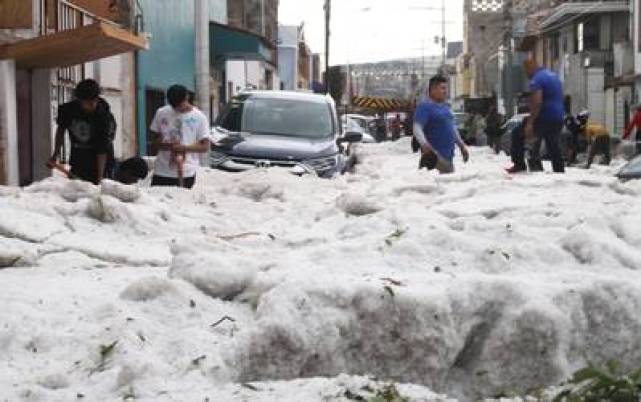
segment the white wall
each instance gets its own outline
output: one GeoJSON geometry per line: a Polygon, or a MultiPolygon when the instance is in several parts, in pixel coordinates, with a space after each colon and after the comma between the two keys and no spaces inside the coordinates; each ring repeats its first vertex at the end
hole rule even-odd
{"type": "Polygon", "coordinates": [[[228,93],[228,97],[230,98],[238,94],[242,89],[246,88],[245,67],[245,62],[241,60],[239,61],[235,60],[231,60],[226,62],[226,73],[227,83],[225,84],[229,89],[229,83],[232,82],[232,93],[228,93]]]}
{"type": "Polygon", "coordinates": [[[227,14],[228,16],[227,7],[227,0],[209,0],[210,19],[211,21],[223,24],[227,24],[227,14]]]}
{"type": "Polygon", "coordinates": [[[616,134],[616,121],[615,123],[616,115],[615,117],[616,112],[615,109],[616,105],[615,96],[615,92],[614,88],[608,88],[605,92],[605,125],[608,130],[611,134],[616,134]]]}
{"type": "Polygon", "coordinates": [[[122,70],[122,60],[120,56],[115,56],[108,58],[102,59],[96,62],[99,67],[99,82],[103,90],[103,97],[109,104],[117,124],[116,136],[114,140],[114,149],[116,158],[121,159],[123,155],[123,137],[122,133],[123,123],[122,86],[121,84],[122,70]]]}
{"type": "Polygon", "coordinates": [[[604,81],[604,72],[603,68],[587,68],[587,107],[590,112],[591,120],[605,124],[605,104],[604,81]]]}
{"type": "Polygon", "coordinates": [[[7,184],[16,186],[19,185],[19,170],[18,147],[16,111],[16,97],[15,64],[13,60],[2,60],[0,63],[0,131],[3,135],[0,142],[0,152],[2,155],[0,161],[4,162],[4,171],[6,172],[7,184]]]}
{"type": "MultiPolygon", "coordinates": [[[[230,60],[226,62],[227,89],[230,81],[233,85],[233,93],[227,95],[232,96],[236,95],[242,90],[246,89],[251,86],[260,89],[265,89],[265,72],[266,66],[264,62],[260,61],[256,61],[230,60]]],[[[275,76],[274,81],[275,82],[279,79],[275,76]]]]}
{"type": "Polygon", "coordinates": [[[247,70],[247,76],[246,78],[247,84],[259,89],[262,89],[262,85],[264,81],[264,71],[262,62],[256,61],[246,61],[247,70]]]}
{"type": "Polygon", "coordinates": [[[93,78],[98,80],[103,90],[102,96],[109,104],[117,124],[116,136],[114,142],[114,151],[116,159],[123,159],[134,155],[136,147],[135,128],[134,130],[135,108],[132,83],[133,76],[132,59],[132,54],[123,54],[102,59],[90,64],[93,68],[86,69],[88,78],[93,78]]]}
{"type": "Polygon", "coordinates": [[[297,48],[291,47],[279,46],[278,50],[279,52],[279,72],[280,78],[284,85],[284,90],[294,90],[297,88],[298,78],[298,54],[297,48]]]}

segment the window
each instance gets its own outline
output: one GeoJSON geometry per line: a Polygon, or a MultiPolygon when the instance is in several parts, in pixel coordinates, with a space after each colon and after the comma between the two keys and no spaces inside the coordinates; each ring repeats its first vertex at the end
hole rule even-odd
{"type": "Polygon", "coordinates": [[[584,50],[584,24],[580,22],[577,26],[576,39],[576,47],[575,45],[576,52],[583,52],[584,50]]]}
{"type": "Polygon", "coordinates": [[[593,50],[598,50],[600,47],[600,20],[598,18],[592,18],[578,24],[576,32],[576,51],[581,52],[593,50]]]}
{"type": "Polygon", "coordinates": [[[241,101],[233,100],[235,101],[230,102],[221,114],[216,125],[221,127],[226,130],[234,132],[240,132],[242,127],[242,115],[244,103],[241,101]]]}
{"type": "Polygon", "coordinates": [[[551,62],[555,62],[559,59],[560,55],[560,49],[559,45],[560,41],[560,37],[559,34],[555,34],[550,38],[551,42],[550,44],[551,62]]]}

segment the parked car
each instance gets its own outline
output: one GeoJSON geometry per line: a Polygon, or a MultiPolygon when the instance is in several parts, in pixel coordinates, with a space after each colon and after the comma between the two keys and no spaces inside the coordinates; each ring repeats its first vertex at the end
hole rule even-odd
{"type": "Polygon", "coordinates": [[[349,171],[355,163],[356,158],[352,149],[354,143],[362,141],[362,134],[358,132],[348,132],[342,134],[334,102],[329,96],[285,91],[254,91],[244,93],[234,98],[225,108],[218,119],[213,130],[213,138],[209,159],[210,167],[232,172],[239,172],[257,168],[280,167],[298,175],[313,174],[326,178],[349,171]]]}
{"type": "Polygon", "coordinates": [[[639,155],[634,158],[627,164],[617,173],[617,177],[622,180],[641,179],[641,155],[639,155]]]}
{"type": "Polygon", "coordinates": [[[355,114],[347,114],[342,117],[344,118],[348,118],[353,120],[357,122],[364,130],[368,131],[370,135],[376,134],[375,133],[372,129],[372,123],[374,119],[373,117],[363,115],[355,114]]]}
{"type": "Polygon", "coordinates": [[[465,113],[455,112],[454,115],[455,122],[461,136],[461,138],[467,138],[467,131],[466,122],[467,116],[465,113]]]}
{"type": "Polygon", "coordinates": [[[365,122],[366,126],[364,127],[360,125],[358,121],[350,117],[344,116],[342,120],[343,126],[343,132],[357,132],[361,133],[363,138],[362,141],[364,143],[376,143],[375,138],[369,133],[369,129],[367,127],[367,122],[365,122]]]}
{"type": "Polygon", "coordinates": [[[505,152],[506,155],[511,155],[512,135],[514,130],[518,127],[523,124],[524,119],[530,115],[528,114],[517,114],[510,118],[505,123],[501,128],[501,133],[500,146],[501,150],[505,152]]]}
{"type": "MultiPolygon", "coordinates": [[[[500,149],[505,152],[505,154],[509,156],[511,154],[512,136],[514,130],[522,124],[526,117],[529,117],[529,114],[518,114],[507,120],[505,124],[502,126],[501,130],[500,149]]],[[[567,155],[567,143],[568,141],[567,134],[562,133],[561,137],[559,140],[563,155],[567,155]]],[[[548,160],[550,159],[545,142],[543,140],[540,151],[541,159],[548,160]]],[[[526,153],[530,148],[527,143],[526,145],[526,153]]]]}

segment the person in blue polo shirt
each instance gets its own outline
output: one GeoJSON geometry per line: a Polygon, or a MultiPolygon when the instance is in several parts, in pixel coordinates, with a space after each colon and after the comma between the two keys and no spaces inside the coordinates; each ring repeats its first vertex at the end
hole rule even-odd
{"type": "Polygon", "coordinates": [[[529,58],[524,63],[525,70],[530,80],[530,90],[531,94],[530,107],[530,118],[525,127],[524,134],[527,139],[532,139],[533,145],[531,158],[534,170],[542,170],[540,155],[541,142],[545,139],[546,147],[551,159],[554,172],[559,173],[565,173],[565,165],[560,142],[561,134],[564,122],[565,109],[562,84],[557,74],[548,69],[539,66],[533,58],[529,58]]]}
{"type": "Polygon", "coordinates": [[[469,158],[469,151],[460,136],[450,106],[446,101],[447,97],[447,77],[438,75],[429,80],[428,99],[420,103],[416,110],[414,122],[414,135],[420,146],[423,155],[420,167],[437,168],[441,174],[454,173],[454,158],[456,145],[458,145],[466,163],[469,158]],[[432,162],[422,162],[431,160],[432,162]]]}

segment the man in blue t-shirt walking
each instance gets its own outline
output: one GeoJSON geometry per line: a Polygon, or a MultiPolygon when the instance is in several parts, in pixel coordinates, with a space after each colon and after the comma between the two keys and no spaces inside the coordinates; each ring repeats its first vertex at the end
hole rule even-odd
{"type": "Polygon", "coordinates": [[[525,71],[530,79],[530,90],[531,94],[530,107],[530,117],[525,125],[523,138],[515,138],[520,143],[514,148],[520,152],[512,156],[515,165],[507,171],[511,174],[526,170],[523,154],[523,143],[527,140],[533,141],[530,165],[531,170],[543,170],[540,159],[541,141],[545,140],[547,150],[551,158],[554,172],[559,173],[565,173],[565,165],[560,142],[560,138],[564,122],[565,111],[562,84],[557,74],[538,65],[532,57],[524,62],[525,71]]]}
{"type": "Polygon", "coordinates": [[[453,162],[456,144],[458,146],[466,163],[469,159],[469,151],[461,138],[455,123],[454,116],[447,101],[448,80],[443,76],[438,75],[429,80],[428,99],[420,103],[416,110],[414,122],[414,136],[420,145],[423,156],[421,166],[422,168],[425,161],[433,161],[425,163],[428,168],[437,168],[441,174],[454,173],[454,166],[453,162]]]}

